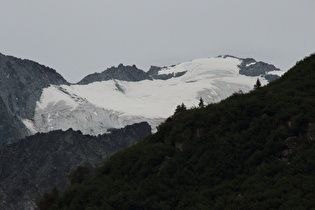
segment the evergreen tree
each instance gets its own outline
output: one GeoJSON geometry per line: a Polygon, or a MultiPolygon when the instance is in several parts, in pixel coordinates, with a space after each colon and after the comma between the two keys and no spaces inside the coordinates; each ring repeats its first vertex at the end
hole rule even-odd
{"type": "Polygon", "coordinates": [[[43,197],[38,201],[36,203],[40,210],[41,209],[57,209],[56,204],[59,197],[59,192],[57,188],[55,186],[50,193],[45,193],[43,197]]]}
{"type": "Polygon", "coordinates": [[[69,177],[72,185],[76,184],[80,184],[85,180],[88,178],[91,173],[90,169],[87,167],[81,166],[79,166],[69,174],[69,177]]]}
{"type": "Polygon", "coordinates": [[[199,104],[198,104],[200,108],[203,108],[204,106],[204,102],[202,98],[203,97],[200,97],[199,102],[199,104]]]}
{"type": "Polygon", "coordinates": [[[186,107],[183,102],[181,105],[178,105],[175,111],[175,114],[177,114],[188,109],[186,107]]]}
{"type": "Polygon", "coordinates": [[[257,79],[256,84],[254,86],[254,90],[259,89],[261,87],[261,83],[259,79],[257,79]]]}

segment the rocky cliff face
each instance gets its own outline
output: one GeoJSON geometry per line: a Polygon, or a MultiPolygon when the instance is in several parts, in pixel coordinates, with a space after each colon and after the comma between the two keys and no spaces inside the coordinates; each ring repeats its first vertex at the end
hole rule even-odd
{"type": "Polygon", "coordinates": [[[62,76],[52,69],[29,60],[24,60],[10,56],[6,56],[0,53],[0,94],[2,106],[1,113],[5,112],[6,109],[8,113],[14,120],[15,119],[13,124],[11,119],[11,121],[2,120],[0,125],[1,129],[5,127],[12,127],[12,129],[7,130],[5,135],[0,136],[0,146],[13,140],[28,135],[25,133],[23,124],[19,123],[21,118],[32,119],[34,114],[36,103],[40,98],[43,88],[47,87],[51,84],[69,84],[62,76]],[[14,128],[15,124],[18,126],[14,128]]]}
{"type": "Polygon", "coordinates": [[[0,209],[9,209],[19,210],[36,209],[36,201],[46,192],[51,190],[55,186],[62,191],[70,184],[67,175],[78,166],[88,166],[92,167],[107,160],[109,156],[115,152],[133,144],[151,133],[151,127],[146,123],[138,123],[118,130],[114,130],[109,134],[100,135],[97,137],[87,135],[83,135],[79,132],[71,130],[63,131],[55,131],[48,133],[39,133],[13,144],[5,146],[0,149],[0,209]]]}
{"type": "Polygon", "coordinates": [[[51,84],[57,84],[55,85],[65,84],[69,84],[62,76],[52,69],[29,60],[24,60],[10,56],[7,56],[0,54],[0,95],[12,113],[22,118],[32,119],[34,112],[36,104],[35,104],[39,99],[43,88],[47,87],[51,84]]]}
{"type": "Polygon", "coordinates": [[[6,144],[12,143],[17,140],[20,139],[29,134],[29,131],[24,125],[18,118],[18,117],[13,114],[8,108],[3,101],[1,97],[0,98],[0,147],[6,144]]]}

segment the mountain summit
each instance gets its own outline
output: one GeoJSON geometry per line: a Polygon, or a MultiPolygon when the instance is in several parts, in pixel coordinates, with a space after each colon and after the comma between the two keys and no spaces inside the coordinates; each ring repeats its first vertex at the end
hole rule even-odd
{"type": "Polygon", "coordinates": [[[194,60],[169,67],[152,67],[147,73],[134,66],[125,66],[121,64],[117,67],[112,67],[100,73],[96,73],[88,76],[75,85],[53,85],[44,89],[36,107],[34,117],[28,126],[32,131],[46,132],[58,129],[66,130],[71,127],[76,130],[80,130],[86,134],[99,135],[112,128],[119,128],[131,124],[146,121],[155,129],[163,120],[172,115],[177,105],[184,103],[187,107],[197,106],[200,98],[207,104],[214,103],[226,98],[236,92],[247,92],[253,89],[258,78],[263,85],[268,83],[269,79],[278,77],[284,72],[267,63],[257,62],[253,59],[241,59],[230,56],[222,56],[214,58],[207,58],[194,60]]]}
{"type": "Polygon", "coordinates": [[[85,77],[80,81],[77,84],[83,85],[98,81],[105,81],[114,79],[118,80],[125,81],[135,82],[143,80],[150,79],[150,77],[143,71],[137,68],[135,65],[131,66],[125,66],[121,64],[116,67],[112,67],[100,73],[97,73],[91,74],[85,77]]]}

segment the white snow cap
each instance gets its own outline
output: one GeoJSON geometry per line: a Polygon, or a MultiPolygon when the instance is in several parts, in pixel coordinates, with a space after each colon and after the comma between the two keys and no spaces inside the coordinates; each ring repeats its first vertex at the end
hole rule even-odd
{"type": "Polygon", "coordinates": [[[116,128],[142,121],[148,121],[154,128],[166,118],[172,115],[177,105],[183,103],[188,107],[197,106],[201,96],[206,104],[217,102],[241,90],[245,92],[252,90],[258,78],[263,86],[268,82],[261,77],[251,77],[239,74],[239,66],[243,60],[229,56],[220,56],[215,58],[210,58],[198,59],[161,69],[158,74],[160,75],[175,74],[185,72],[182,76],[171,78],[167,80],[145,80],[137,82],[131,82],[115,80],[111,80],[99,82],[95,82],[85,85],[72,85],[50,86],[43,91],[40,101],[37,102],[37,107],[35,113],[36,118],[34,124],[37,129],[43,131],[48,131],[51,129],[66,129],[70,127],[81,129],[83,133],[99,134],[108,128],[112,127],[116,128]],[[99,123],[88,123],[89,120],[95,121],[99,120],[99,123]],[[116,87],[118,86],[125,91],[123,92],[116,87]],[[100,125],[103,128],[95,128],[100,125]]]}

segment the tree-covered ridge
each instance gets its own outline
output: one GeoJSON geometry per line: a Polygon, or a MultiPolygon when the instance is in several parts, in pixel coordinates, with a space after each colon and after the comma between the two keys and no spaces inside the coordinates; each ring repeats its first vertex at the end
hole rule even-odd
{"type": "Polygon", "coordinates": [[[157,133],[148,137],[136,145],[115,154],[109,161],[99,168],[96,174],[80,184],[74,184],[60,196],[54,191],[39,202],[42,209],[309,209],[315,207],[315,60],[315,53],[300,62],[281,78],[266,86],[255,90],[248,94],[237,93],[218,104],[211,104],[204,107],[178,111],[159,126],[157,133]]]}

